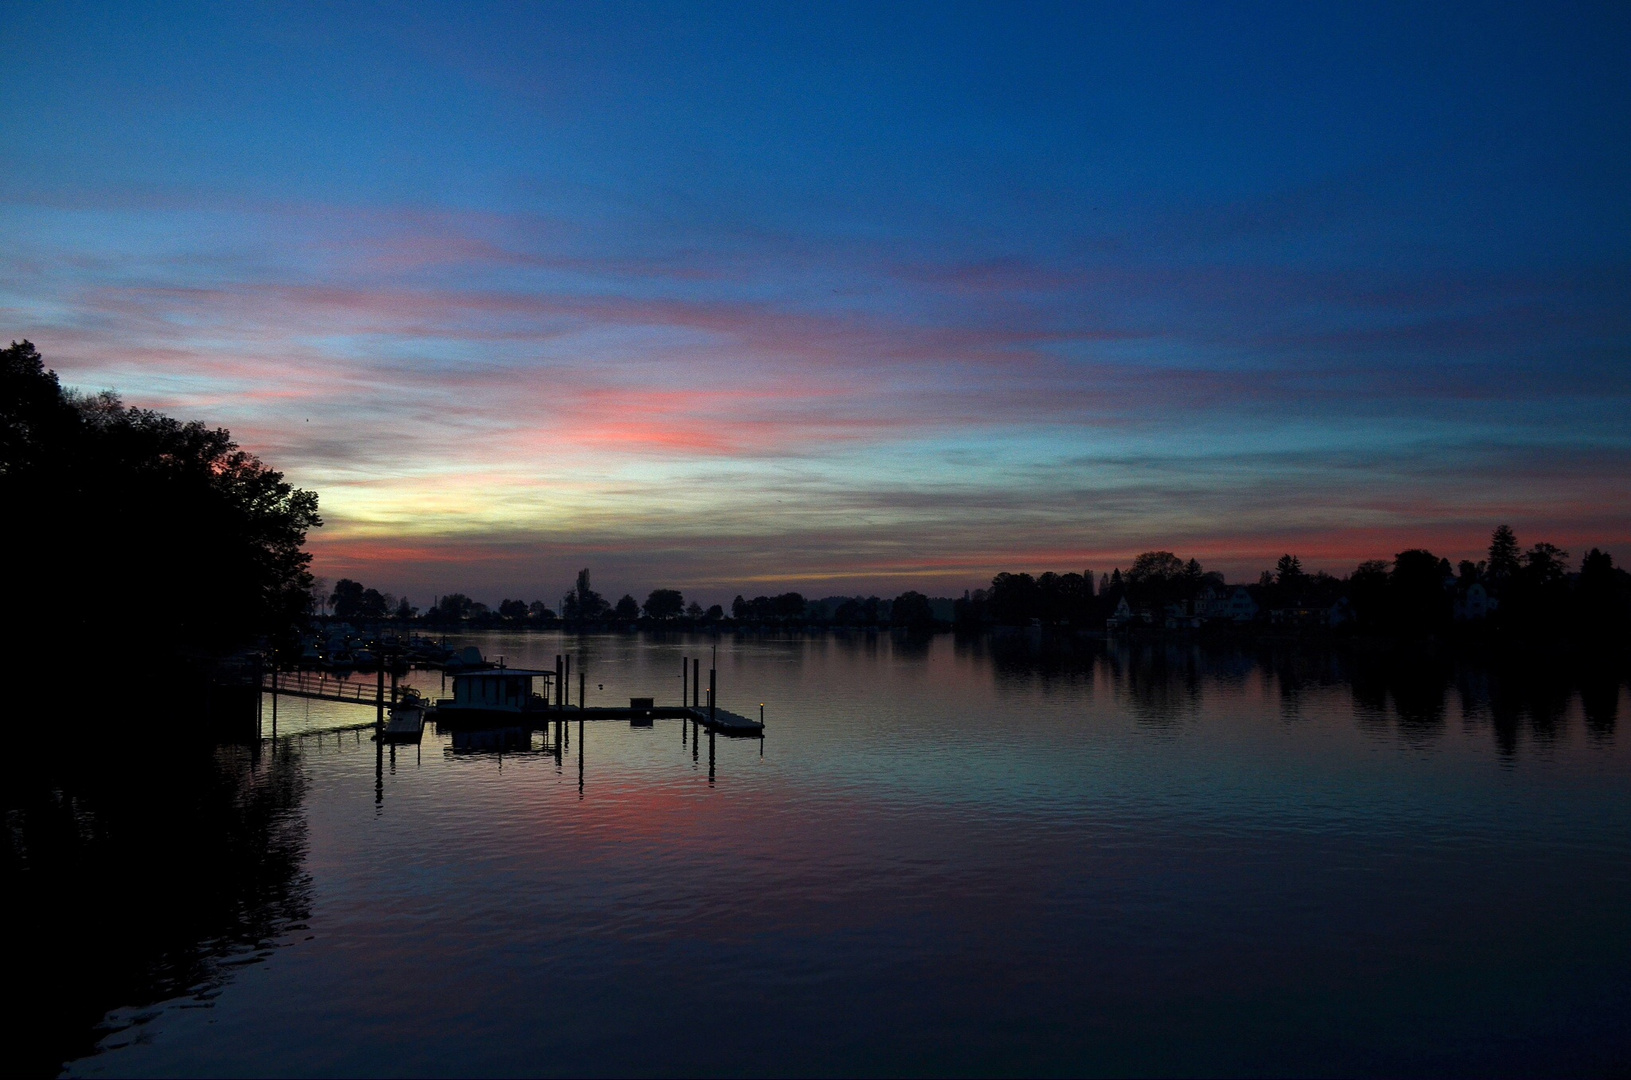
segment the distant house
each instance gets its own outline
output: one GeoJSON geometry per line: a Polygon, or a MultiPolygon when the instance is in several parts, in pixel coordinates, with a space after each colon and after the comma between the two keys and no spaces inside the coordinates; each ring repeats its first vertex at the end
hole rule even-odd
{"type": "Polygon", "coordinates": [[[1166,605],[1164,620],[1165,627],[1169,629],[1196,629],[1200,627],[1203,621],[1201,616],[1191,612],[1187,603],[1183,602],[1176,602],[1166,605]]]}
{"type": "Polygon", "coordinates": [[[1229,595],[1229,590],[1208,585],[1201,590],[1194,600],[1193,614],[1203,619],[1226,618],[1229,595]]]}
{"type": "Polygon", "coordinates": [[[1327,624],[1328,610],[1318,606],[1297,606],[1271,609],[1269,615],[1271,623],[1277,626],[1296,627],[1319,627],[1327,624]]]}
{"type": "Polygon", "coordinates": [[[1231,592],[1224,607],[1223,616],[1237,623],[1249,623],[1255,619],[1259,611],[1259,605],[1245,586],[1237,586],[1231,592]]]}
{"type": "Polygon", "coordinates": [[[1454,603],[1454,618],[1458,621],[1473,621],[1485,618],[1497,608],[1499,602],[1490,595],[1482,582],[1474,582],[1463,588],[1457,588],[1454,603]]]}
{"type": "Polygon", "coordinates": [[[1192,616],[1199,621],[1226,621],[1240,623],[1250,623],[1257,615],[1259,609],[1257,603],[1245,586],[1223,587],[1208,585],[1199,592],[1193,604],[1192,616]]]}
{"type": "Polygon", "coordinates": [[[1113,614],[1106,619],[1106,631],[1116,631],[1132,624],[1135,617],[1124,595],[1120,600],[1113,614]]]}

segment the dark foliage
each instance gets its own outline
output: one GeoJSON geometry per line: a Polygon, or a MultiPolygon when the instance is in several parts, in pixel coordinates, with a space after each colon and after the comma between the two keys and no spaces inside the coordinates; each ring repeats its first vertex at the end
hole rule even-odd
{"type": "Polygon", "coordinates": [[[196,656],[224,654],[265,639],[289,641],[308,611],[312,581],[303,545],[308,530],[321,524],[315,494],[295,488],[233,442],[228,431],[180,421],[149,410],[128,408],[110,394],[86,398],[67,394],[27,341],[0,351],[0,502],[13,514],[4,540],[14,606],[56,633],[52,640],[71,641],[110,618],[141,619],[143,647],[156,653],[196,656]]]}
{"type": "Polygon", "coordinates": [[[343,578],[337,582],[329,600],[333,617],[348,621],[376,621],[390,617],[398,608],[396,598],[373,588],[365,587],[359,582],[343,578]]]}
{"type": "Polygon", "coordinates": [[[732,616],[739,621],[754,623],[792,623],[802,621],[806,616],[807,603],[802,593],[790,592],[771,597],[759,596],[749,601],[738,595],[732,603],[732,616]]]}
{"type": "Polygon", "coordinates": [[[584,567],[578,574],[574,588],[562,598],[562,617],[566,620],[576,622],[587,622],[605,619],[611,612],[611,605],[591,587],[590,570],[584,567]]]}
{"type": "Polygon", "coordinates": [[[936,622],[928,596],[915,591],[907,591],[894,600],[891,610],[891,622],[893,626],[916,630],[931,629],[936,622]]]}
{"type": "Polygon", "coordinates": [[[649,594],[644,606],[645,613],[654,620],[669,620],[677,618],[682,614],[684,607],[682,592],[672,589],[656,589],[649,594]]]}

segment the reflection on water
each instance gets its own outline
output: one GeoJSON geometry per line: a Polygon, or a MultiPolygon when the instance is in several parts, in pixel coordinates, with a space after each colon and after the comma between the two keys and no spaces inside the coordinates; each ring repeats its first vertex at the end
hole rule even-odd
{"type": "Polygon", "coordinates": [[[70,728],[46,738],[38,728],[14,738],[3,760],[7,843],[3,849],[6,959],[14,1033],[7,1058],[24,1073],[55,1073],[63,1060],[91,1052],[98,1040],[111,1049],[137,1039],[156,1017],[143,1007],[177,998],[178,1009],[209,1003],[229,985],[236,970],[265,960],[302,929],[309,914],[305,829],[298,812],[305,780],[298,755],[290,745],[205,746],[161,740],[137,727],[162,724],[165,718],[132,716],[113,744],[85,742],[70,728]]]}
{"type": "MultiPolygon", "coordinates": [[[[25,980],[39,989],[24,1045],[37,1072],[68,1058],[74,1074],[993,1072],[1150,1073],[1601,1073],[1631,1064],[1625,1018],[1631,990],[1631,768],[1615,726],[1627,692],[1624,667],[1569,658],[1099,641],[1034,633],[908,638],[859,633],[718,641],[721,704],[746,714],[767,703],[766,740],[718,739],[671,720],[428,733],[422,746],[377,747],[357,727],[372,711],[328,702],[282,700],[276,741],[192,751],[154,745],[134,724],[120,745],[30,744],[7,755],[9,925],[41,925],[61,947],[35,951],[25,980]]],[[[714,658],[708,638],[487,636],[474,641],[513,665],[546,668],[568,651],[594,703],[679,702],[681,657],[714,658]]],[[[411,680],[434,698],[440,676],[416,671],[411,680]]]]}

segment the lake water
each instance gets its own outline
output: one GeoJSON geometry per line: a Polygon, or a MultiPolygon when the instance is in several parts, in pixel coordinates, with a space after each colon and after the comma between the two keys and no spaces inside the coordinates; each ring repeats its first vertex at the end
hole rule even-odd
{"type": "MultiPolygon", "coordinates": [[[[573,724],[559,756],[541,733],[522,752],[457,752],[447,734],[376,754],[365,708],[282,699],[276,740],[216,750],[204,768],[222,794],[200,819],[200,842],[136,838],[126,886],[100,878],[109,921],[70,988],[124,996],[95,1003],[72,1075],[1058,1073],[1085,1074],[1598,1074],[1631,1068],[1631,758],[1616,724],[1629,707],[1622,675],[1557,663],[1054,641],[1032,636],[915,641],[863,635],[718,639],[720,705],[750,716],[765,702],[767,738],[691,740],[678,721],[573,724]],[[183,879],[218,897],[127,909],[122,896],[183,879]],[[113,964],[159,966],[96,980],[113,964]]],[[[590,705],[679,700],[681,655],[711,656],[710,638],[534,635],[469,638],[514,666],[550,667],[562,651],[586,669],[590,705]]],[[[436,695],[440,676],[416,671],[411,681],[436,695]]]]}

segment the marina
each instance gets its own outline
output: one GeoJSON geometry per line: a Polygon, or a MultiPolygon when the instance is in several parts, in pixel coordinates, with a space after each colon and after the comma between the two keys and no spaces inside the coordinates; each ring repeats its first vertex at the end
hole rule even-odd
{"type": "Polygon", "coordinates": [[[570,701],[572,654],[557,654],[555,669],[517,668],[486,662],[475,647],[462,650],[459,670],[443,673],[443,682],[452,681],[452,696],[431,699],[400,685],[397,670],[387,663],[376,667],[373,679],[342,678],[326,670],[264,671],[258,689],[270,706],[274,726],[279,697],[325,701],[373,708],[376,712],[376,738],[385,743],[418,743],[427,721],[445,729],[517,728],[527,732],[565,721],[626,721],[641,727],[659,720],[678,720],[688,727],[728,736],[762,738],[766,727],[762,717],[758,720],[716,705],[717,673],[711,668],[706,693],[700,687],[700,658],[682,658],[680,703],[658,706],[656,697],[631,697],[629,706],[586,706],[587,679],[580,662],[577,704],[570,701]]]}

